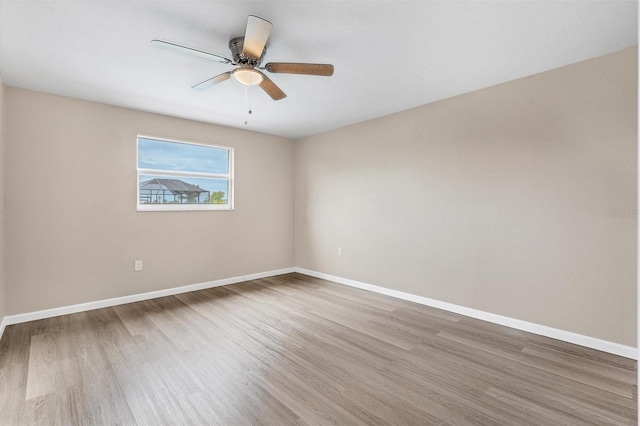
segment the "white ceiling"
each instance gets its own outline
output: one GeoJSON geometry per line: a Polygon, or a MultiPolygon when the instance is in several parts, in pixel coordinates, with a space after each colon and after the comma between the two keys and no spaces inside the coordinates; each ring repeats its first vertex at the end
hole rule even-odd
{"type": "Polygon", "coordinates": [[[255,1],[0,1],[0,74],[8,85],[293,138],[300,138],[410,108],[637,45],[637,1],[255,1]],[[256,14],[269,20],[274,24],[264,63],[282,61],[334,63],[334,77],[270,74],[271,78],[289,97],[275,103],[260,89],[252,89],[253,114],[248,116],[244,88],[231,79],[204,92],[189,88],[194,84],[228,70],[230,66],[151,47],[150,40],[160,38],[228,56],[228,40],[243,35],[248,14],[256,14]]]}

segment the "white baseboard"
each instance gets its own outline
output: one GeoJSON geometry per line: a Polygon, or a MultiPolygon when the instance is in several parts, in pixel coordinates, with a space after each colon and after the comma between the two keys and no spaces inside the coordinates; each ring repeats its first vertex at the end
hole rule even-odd
{"type": "Polygon", "coordinates": [[[5,326],[15,324],[52,317],[86,311],[140,301],[184,293],[248,281],[295,272],[295,268],[281,269],[246,275],[172,288],[103,300],[50,309],[15,315],[6,316],[0,326],[0,330],[3,331],[5,326]]]}
{"type": "Polygon", "coordinates": [[[382,287],[344,278],[301,268],[295,268],[296,272],[318,278],[390,296],[474,318],[563,341],[598,350],[632,359],[638,360],[638,352],[637,348],[632,347],[571,332],[533,323],[453,304],[382,287]]]}
{"type": "Polygon", "coordinates": [[[5,329],[8,324],[7,322],[7,318],[5,317],[4,316],[0,322],[0,340],[1,340],[5,329]]]}
{"type": "Polygon", "coordinates": [[[470,308],[361,282],[297,267],[293,267],[212,281],[138,294],[50,309],[15,315],[5,316],[0,323],[0,337],[1,339],[6,326],[41,319],[102,308],[205,289],[295,272],[382,294],[490,322],[575,344],[633,359],[638,359],[638,349],[631,347],[579,334],[470,308]]]}

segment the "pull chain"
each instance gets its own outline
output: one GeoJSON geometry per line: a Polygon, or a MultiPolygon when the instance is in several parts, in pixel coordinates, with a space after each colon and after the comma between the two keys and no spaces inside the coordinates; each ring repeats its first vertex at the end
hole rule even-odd
{"type": "MultiPolygon", "coordinates": [[[[250,91],[250,86],[245,86],[245,102],[247,106],[249,115],[252,114],[251,95],[250,91]]],[[[246,126],[248,123],[248,116],[244,123],[246,126]]]]}

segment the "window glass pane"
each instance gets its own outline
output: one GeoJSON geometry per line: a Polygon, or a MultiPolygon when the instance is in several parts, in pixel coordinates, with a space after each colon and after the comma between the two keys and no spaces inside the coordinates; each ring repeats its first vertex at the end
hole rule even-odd
{"type": "Polygon", "coordinates": [[[148,139],[140,137],[138,140],[138,168],[163,170],[229,174],[229,150],[222,148],[212,147],[148,139]]]}
{"type": "Polygon", "coordinates": [[[228,181],[224,179],[201,178],[174,176],[162,176],[140,175],[139,179],[140,181],[139,200],[140,204],[228,204],[228,181]]]}

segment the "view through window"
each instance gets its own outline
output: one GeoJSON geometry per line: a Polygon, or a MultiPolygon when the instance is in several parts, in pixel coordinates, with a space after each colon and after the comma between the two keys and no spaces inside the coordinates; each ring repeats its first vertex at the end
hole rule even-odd
{"type": "Polygon", "coordinates": [[[232,210],[232,183],[233,150],[230,148],[138,136],[138,161],[137,165],[138,187],[138,210],[232,210]]]}

